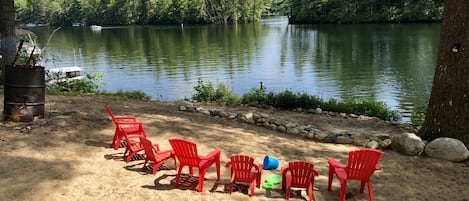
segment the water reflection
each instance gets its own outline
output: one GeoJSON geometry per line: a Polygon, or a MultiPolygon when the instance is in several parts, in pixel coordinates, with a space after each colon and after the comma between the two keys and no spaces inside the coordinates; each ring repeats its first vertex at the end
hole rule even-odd
{"type": "MultiPolygon", "coordinates": [[[[47,48],[46,57],[51,58],[45,64],[49,67],[80,65],[89,73],[104,72],[104,81],[109,84],[103,90],[114,92],[118,90],[141,90],[156,99],[172,100],[190,97],[198,79],[215,83],[223,82],[239,94],[247,93],[251,88],[259,86],[259,81],[263,81],[269,91],[282,91],[287,89],[327,98],[347,99],[360,98],[372,98],[383,101],[392,107],[407,112],[416,107],[426,105],[429,95],[436,57],[439,34],[439,24],[339,25],[288,25],[286,18],[268,18],[257,24],[219,25],[154,26],[104,27],[101,32],[93,32],[88,28],[64,28],[58,31],[47,48]]],[[[45,29],[33,29],[38,35],[40,41],[46,41],[53,28],[45,29]]]]}

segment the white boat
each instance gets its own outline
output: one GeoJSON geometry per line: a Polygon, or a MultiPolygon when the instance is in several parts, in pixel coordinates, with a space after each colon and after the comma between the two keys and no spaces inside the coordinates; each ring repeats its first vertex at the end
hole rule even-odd
{"type": "Polygon", "coordinates": [[[76,80],[80,80],[85,78],[85,77],[82,73],[82,68],[77,66],[73,66],[69,67],[64,67],[54,68],[46,70],[46,82],[50,84],[53,84],[57,82],[69,81],[76,80]]]}
{"type": "Polygon", "coordinates": [[[92,31],[101,31],[102,27],[103,26],[95,25],[91,25],[90,28],[92,31]]]}

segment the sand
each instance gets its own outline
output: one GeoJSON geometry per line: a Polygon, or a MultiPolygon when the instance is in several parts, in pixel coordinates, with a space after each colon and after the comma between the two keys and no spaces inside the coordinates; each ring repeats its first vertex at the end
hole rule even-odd
{"type": "MultiPolygon", "coordinates": [[[[346,164],[347,152],[361,147],[321,143],[315,141],[286,135],[254,125],[226,119],[207,116],[197,113],[178,111],[177,106],[171,103],[140,101],[126,101],[110,100],[98,97],[78,97],[46,96],[46,118],[24,123],[4,122],[0,127],[0,150],[2,157],[0,164],[0,200],[59,200],[63,201],[82,200],[250,200],[285,200],[285,195],[278,184],[269,196],[264,189],[256,189],[253,197],[248,197],[246,185],[237,185],[232,195],[228,194],[229,170],[223,167],[233,154],[246,154],[254,157],[257,163],[262,163],[263,158],[267,155],[277,158],[282,166],[293,160],[303,160],[313,162],[320,173],[315,180],[314,197],[316,201],[326,200],[331,201],[339,200],[339,180],[334,179],[331,193],[327,190],[328,158],[332,157],[346,164]],[[168,138],[183,138],[198,143],[199,154],[205,154],[216,148],[221,149],[221,181],[216,181],[215,166],[206,173],[203,192],[197,192],[197,178],[188,176],[188,170],[184,169],[181,184],[178,188],[174,187],[176,172],[171,158],[154,176],[150,170],[143,170],[143,160],[136,160],[126,163],[122,160],[124,149],[114,150],[111,145],[115,127],[103,107],[108,102],[116,115],[133,115],[143,122],[149,138],[154,143],[158,143],[162,149],[170,149],[168,138]]],[[[372,178],[374,201],[387,200],[391,201],[404,200],[445,200],[458,201],[469,200],[469,162],[454,163],[422,156],[405,156],[390,150],[382,150],[384,154],[380,162],[384,170],[375,172],[372,178]]],[[[375,120],[347,119],[284,111],[266,110],[262,112],[287,118],[294,122],[309,123],[323,130],[339,131],[398,134],[406,131],[403,127],[375,120]]],[[[364,193],[359,193],[359,182],[348,182],[346,200],[364,201],[368,199],[367,189],[364,193]]],[[[296,189],[289,200],[306,200],[305,189],[296,189]]],[[[236,107],[228,108],[222,107],[229,111],[248,111],[261,109],[236,107]]],[[[263,179],[272,174],[280,174],[280,169],[262,171],[263,179]]]]}

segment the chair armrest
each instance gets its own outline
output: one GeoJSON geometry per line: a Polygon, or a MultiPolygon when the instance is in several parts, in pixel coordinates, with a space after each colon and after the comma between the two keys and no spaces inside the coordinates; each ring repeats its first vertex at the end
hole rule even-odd
{"type": "Polygon", "coordinates": [[[208,160],[213,158],[218,157],[220,156],[221,152],[219,149],[216,149],[214,150],[207,155],[205,156],[200,156],[199,155],[200,159],[204,160],[208,160]]]}
{"type": "Polygon", "coordinates": [[[137,117],[131,116],[121,116],[117,117],[114,117],[115,120],[119,122],[124,121],[130,121],[128,120],[133,121],[137,121],[136,118],[137,117]]]}
{"type": "Polygon", "coordinates": [[[319,176],[318,171],[315,169],[313,169],[313,178],[315,176],[319,176]]]}
{"type": "Polygon", "coordinates": [[[333,158],[328,158],[328,162],[330,166],[341,168],[345,168],[346,166],[341,164],[338,162],[333,158]]]}
{"type": "Polygon", "coordinates": [[[231,170],[231,161],[229,162],[227,162],[225,166],[226,168],[230,168],[231,170]]]}
{"type": "Polygon", "coordinates": [[[287,173],[290,169],[289,167],[282,167],[281,170],[282,174],[282,178],[284,178],[287,173]]]}
{"type": "Polygon", "coordinates": [[[116,122],[120,125],[143,125],[143,123],[139,121],[135,121],[131,122],[116,122]]]}
{"type": "Polygon", "coordinates": [[[254,166],[256,169],[258,173],[262,173],[263,165],[261,164],[254,164],[254,166]]]}
{"type": "Polygon", "coordinates": [[[376,170],[382,170],[382,166],[380,164],[376,164],[375,169],[376,170]]]}

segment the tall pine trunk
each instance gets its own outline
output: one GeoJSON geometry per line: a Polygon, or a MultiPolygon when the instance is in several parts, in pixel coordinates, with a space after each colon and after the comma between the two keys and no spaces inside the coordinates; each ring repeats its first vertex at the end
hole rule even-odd
{"type": "Polygon", "coordinates": [[[16,51],[16,45],[15,22],[15,15],[14,0],[0,0],[0,34],[1,38],[0,39],[1,41],[0,48],[1,46],[0,53],[2,55],[1,74],[1,84],[4,80],[4,69],[5,65],[12,63],[15,57],[16,51]]]}
{"type": "Polygon", "coordinates": [[[466,146],[469,146],[469,0],[446,0],[444,7],[444,11],[437,62],[433,82],[432,90],[423,127],[420,129],[419,134],[423,139],[430,140],[440,137],[450,137],[458,139],[464,142],[466,146]]]}

